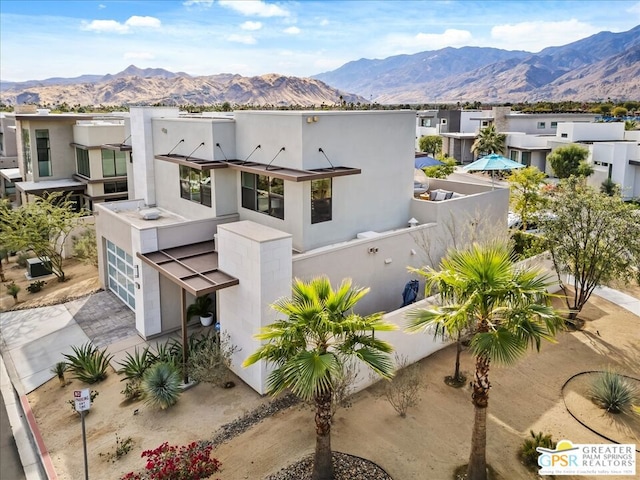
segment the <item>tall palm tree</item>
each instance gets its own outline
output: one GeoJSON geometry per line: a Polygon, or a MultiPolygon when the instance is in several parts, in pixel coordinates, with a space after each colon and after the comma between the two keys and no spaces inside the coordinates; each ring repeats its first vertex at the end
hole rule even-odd
{"type": "Polygon", "coordinates": [[[473,152],[479,157],[493,153],[497,153],[501,154],[504,153],[506,140],[506,134],[500,133],[496,130],[495,124],[491,124],[486,127],[481,129],[472,145],[471,150],[473,152]]]}
{"type": "Polygon", "coordinates": [[[563,321],[549,304],[551,295],[546,291],[550,280],[538,268],[517,268],[513,262],[507,244],[495,242],[483,246],[476,244],[465,250],[451,250],[441,263],[439,272],[431,268],[422,271],[429,288],[437,287],[442,303],[429,309],[420,309],[410,312],[407,330],[413,333],[430,326],[448,332],[472,331],[470,349],[475,358],[475,373],[472,385],[472,401],[475,412],[467,476],[469,480],[486,480],[486,420],[490,386],[489,371],[491,362],[510,365],[523,355],[530,346],[539,350],[542,339],[552,341],[563,321]]]}
{"type": "Polygon", "coordinates": [[[385,322],[381,313],[363,316],[353,313],[354,306],[368,293],[369,289],[352,288],[352,281],[346,278],[335,291],[327,277],[321,276],[306,282],[295,278],[292,288],[292,297],[277,300],[271,307],[287,317],[263,328],[256,338],[266,342],[242,363],[246,367],[263,359],[276,367],[268,376],[267,385],[270,393],[277,394],[288,388],[301,398],[313,402],[315,406],[316,441],[313,474],[313,480],[332,480],[334,476],[330,438],[332,409],[332,395],[336,381],[341,375],[346,361],[351,358],[358,358],[381,376],[388,378],[393,375],[393,363],[389,354],[393,350],[391,345],[375,336],[375,332],[396,330],[396,325],[385,322]]]}

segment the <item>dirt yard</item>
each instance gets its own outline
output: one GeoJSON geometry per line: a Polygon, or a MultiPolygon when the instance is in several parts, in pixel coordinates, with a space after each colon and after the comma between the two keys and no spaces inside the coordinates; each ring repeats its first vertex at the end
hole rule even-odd
{"type": "Polygon", "coordinates": [[[80,297],[99,290],[98,273],[97,268],[83,263],[75,259],[64,260],[63,267],[67,281],[60,284],[54,274],[39,278],[36,280],[44,280],[46,284],[41,291],[34,293],[29,293],[27,288],[35,279],[29,280],[26,276],[26,269],[16,264],[16,257],[10,257],[9,262],[3,261],[3,269],[6,281],[2,285],[0,293],[0,311],[33,308],[48,305],[57,304],[80,297]],[[8,292],[6,287],[12,281],[20,287],[17,304],[8,292]]]}
{"type": "MultiPolygon", "coordinates": [[[[522,466],[516,455],[518,448],[531,430],[552,433],[554,440],[568,439],[575,443],[608,443],[572,417],[566,408],[592,428],[619,442],[640,444],[640,417],[626,416],[610,417],[594,407],[588,396],[589,385],[583,378],[570,382],[563,392],[562,385],[574,375],[586,371],[613,368],[622,373],[637,377],[640,363],[640,318],[598,297],[593,297],[580,316],[586,323],[583,331],[561,333],[556,344],[544,344],[541,353],[532,352],[512,368],[492,368],[490,375],[492,386],[489,410],[487,444],[488,460],[505,480],[537,478],[522,466]]],[[[382,467],[396,480],[444,480],[452,478],[453,468],[467,462],[473,414],[469,386],[454,390],[444,384],[443,377],[452,373],[456,349],[449,347],[421,361],[419,365],[422,381],[420,403],[408,411],[407,418],[401,418],[380,395],[381,386],[377,385],[355,395],[351,408],[339,410],[334,420],[332,439],[333,449],[372,460],[382,467]]],[[[183,393],[177,405],[165,411],[153,410],[141,402],[125,403],[120,391],[125,386],[113,372],[107,380],[91,387],[100,393],[86,419],[90,477],[94,479],[116,479],[128,471],[142,469],[144,462],[139,453],[164,443],[181,444],[200,439],[211,439],[220,426],[237,418],[271,399],[259,396],[236,378],[236,388],[226,390],[201,384],[183,393]],[[134,443],[132,452],[114,462],[106,461],[105,456],[116,449],[116,433],[121,440],[130,437],[134,443]]],[[[213,454],[222,462],[221,480],[260,480],[313,451],[314,441],[313,413],[308,407],[295,406],[267,418],[244,433],[217,447],[213,454]]],[[[87,386],[74,381],[62,388],[56,378],[31,393],[29,400],[60,480],[81,479],[83,470],[80,420],[67,403],[75,389],[87,386]]],[[[464,354],[461,367],[468,373],[473,367],[472,358],[464,354]]],[[[570,477],[581,480],[589,477],[570,477]]]]}

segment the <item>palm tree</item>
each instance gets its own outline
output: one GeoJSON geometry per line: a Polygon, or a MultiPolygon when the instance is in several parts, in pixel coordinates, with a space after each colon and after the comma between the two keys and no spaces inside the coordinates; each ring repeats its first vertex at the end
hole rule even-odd
{"type": "Polygon", "coordinates": [[[469,480],[486,480],[486,419],[490,385],[489,370],[492,361],[508,365],[512,364],[526,352],[530,345],[539,350],[542,339],[552,341],[563,321],[549,304],[551,295],[547,292],[549,277],[542,275],[542,271],[536,268],[518,268],[513,263],[509,248],[506,244],[497,242],[482,246],[476,243],[466,250],[451,250],[441,263],[439,272],[431,268],[422,271],[429,287],[437,287],[442,305],[426,309],[413,310],[409,315],[408,331],[415,332],[430,326],[449,333],[471,331],[470,349],[475,358],[475,373],[472,385],[472,398],[475,414],[467,476],[469,480]]]}
{"type": "Polygon", "coordinates": [[[316,442],[312,480],[333,480],[333,469],[330,436],[332,409],[332,395],[336,381],[340,378],[346,361],[352,358],[358,358],[384,378],[391,378],[393,371],[393,363],[389,354],[393,350],[391,345],[375,336],[375,332],[396,330],[396,325],[385,322],[381,313],[363,316],[353,313],[354,306],[368,293],[369,289],[353,288],[351,279],[344,279],[338,289],[333,289],[328,278],[321,276],[306,282],[295,278],[292,288],[292,297],[279,299],[271,307],[287,317],[263,328],[256,338],[267,342],[244,361],[243,366],[249,366],[263,359],[276,367],[268,376],[267,383],[269,393],[276,395],[289,387],[294,394],[305,400],[313,402],[315,406],[316,442]]]}
{"type": "Polygon", "coordinates": [[[471,147],[471,151],[475,153],[479,157],[494,153],[504,154],[506,138],[506,134],[498,133],[494,124],[491,124],[480,130],[476,139],[471,147]]]}

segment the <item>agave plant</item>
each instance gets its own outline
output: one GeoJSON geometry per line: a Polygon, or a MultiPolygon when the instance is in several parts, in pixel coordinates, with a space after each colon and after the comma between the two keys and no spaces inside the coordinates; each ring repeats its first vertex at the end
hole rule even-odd
{"type": "Polygon", "coordinates": [[[66,386],[65,373],[68,367],[67,362],[62,361],[56,363],[51,369],[51,373],[56,375],[62,387],[66,386]]]}
{"type": "Polygon", "coordinates": [[[619,413],[630,409],[636,399],[638,393],[638,388],[628,381],[626,377],[613,371],[607,370],[599,374],[592,384],[590,392],[595,403],[610,413],[619,413]]]}
{"type": "Polygon", "coordinates": [[[121,362],[117,363],[123,367],[116,373],[124,375],[124,379],[122,381],[136,380],[137,381],[142,380],[144,373],[153,363],[153,354],[151,354],[148,346],[141,351],[136,347],[133,354],[127,352],[125,359],[121,362]]]}
{"type": "Polygon", "coordinates": [[[176,403],[181,393],[180,384],[180,376],[178,371],[174,364],[165,362],[160,362],[151,366],[145,373],[141,385],[145,401],[149,405],[163,409],[170,407],[176,403]]]}
{"type": "Polygon", "coordinates": [[[64,354],[69,370],[73,373],[74,377],[86,383],[92,384],[106,379],[110,361],[113,357],[113,354],[108,354],[106,349],[100,350],[90,342],[88,342],[80,347],[72,346],[73,354],[64,354]]]}

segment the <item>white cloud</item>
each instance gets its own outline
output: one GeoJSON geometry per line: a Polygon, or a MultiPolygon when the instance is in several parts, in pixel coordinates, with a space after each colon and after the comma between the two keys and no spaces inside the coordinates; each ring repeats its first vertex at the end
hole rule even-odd
{"type": "Polygon", "coordinates": [[[107,8],[106,5],[103,4],[99,4],[98,7],[99,9],[103,9],[107,8]]]}
{"type": "Polygon", "coordinates": [[[328,19],[322,19],[319,23],[320,26],[326,26],[330,24],[328,23],[330,23],[328,19]]]}
{"type": "Polygon", "coordinates": [[[597,33],[599,29],[589,24],[581,22],[575,19],[565,21],[549,22],[538,21],[513,24],[497,25],[491,29],[491,38],[504,46],[500,48],[519,49],[534,52],[539,51],[547,47],[565,45],[597,33]]]}
{"type": "Polygon", "coordinates": [[[248,45],[252,45],[257,43],[255,38],[254,37],[250,35],[245,35],[233,34],[229,36],[228,35],[227,40],[231,42],[240,43],[248,45]]]}
{"type": "Polygon", "coordinates": [[[149,52],[125,52],[123,56],[124,59],[129,60],[151,60],[156,58],[156,57],[153,53],[149,52]]]}
{"type": "Polygon", "coordinates": [[[426,48],[430,50],[436,50],[450,46],[460,46],[468,44],[472,37],[471,33],[467,30],[447,29],[441,34],[419,33],[415,36],[415,40],[418,46],[426,48]]]}
{"type": "Polygon", "coordinates": [[[191,6],[195,6],[210,7],[213,5],[214,1],[212,0],[187,0],[183,2],[183,5],[188,7],[191,6]]]}
{"type": "Polygon", "coordinates": [[[293,35],[297,35],[301,33],[301,29],[295,26],[291,26],[282,31],[287,34],[293,35]]]}
{"type": "Polygon", "coordinates": [[[131,16],[125,23],[126,26],[133,27],[160,28],[161,26],[161,22],[158,18],[147,16],[131,16]]]}
{"type": "Polygon", "coordinates": [[[251,21],[247,21],[240,25],[240,29],[251,31],[260,30],[262,27],[262,23],[260,22],[251,21]]]}
{"type": "Polygon", "coordinates": [[[631,13],[637,15],[640,19],[640,2],[638,2],[626,9],[626,12],[631,13]]]}
{"type": "Polygon", "coordinates": [[[123,23],[118,22],[114,20],[94,20],[90,22],[83,22],[82,30],[86,30],[101,33],[114,33],[125,34],[130,32],[134,28],[161,28],[161,21],[154,17],[144,16],[146,17],[136,16],[132,16],[123,23]]]}
{"type": "Polygon", "coordinates": [[[247,0],[243,1],[229,0],[220,0],[219,4],[224,7],[230,8],[243,15],[248,16],[271,17],[289,17],[289,12],[276,4],[269,4],[261,0],[247,0]]]}
{"type": "Polygon", "coordinates": [[[114,20],[94,20],[88,23],[85,22],[83,28],[85,30],[93,31],[101,33],[126,33],[129,31],[129,27],[114,20]]]}

